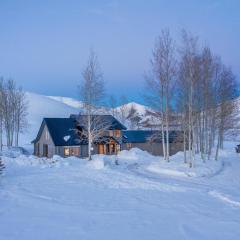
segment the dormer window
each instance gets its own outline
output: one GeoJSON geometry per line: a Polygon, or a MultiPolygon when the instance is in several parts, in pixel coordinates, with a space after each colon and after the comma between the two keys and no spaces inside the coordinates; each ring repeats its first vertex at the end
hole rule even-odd
{"type": "Polygon", "coordinates": [[[121,132],[118,128],[116,131],[115,129],[115,136],[119,138],[120,136],[121,138],[121,132]]]}

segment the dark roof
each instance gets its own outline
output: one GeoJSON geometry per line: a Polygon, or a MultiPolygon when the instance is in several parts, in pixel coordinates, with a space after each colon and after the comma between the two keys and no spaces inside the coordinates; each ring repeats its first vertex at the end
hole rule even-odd
{"type": "MultiPolygon", "coordinates": [[[[123,142],[126,143],[144,143],[148,142],[152,140],[154,142],[162,142],[162,135],[161,131],[155,130],[125,130],[127,131],[122,131],[123,138],[123,142]]],[[[169,131],[169,142],[172,142],[177,139],[181,132],[182,131],[169,131]]],[[[166,136],[165,134],[165,138],[166,140],[166,136]]]]}
{"type": "MultiPolygon", "coordinates": [[[[117,129],[122,130],[126,130],[127,128],[122,124],[114,117],[111,115],[92,115],[93,121],[94,121],[105,127],[110,130],[114,130],[117,129]]],[[[85,127],[87,122],[87,115],[80,115],[72,114],[71,113],[70,118],[75,119],[77,119],[80,125],[80,126],[85,127]]]]}
{"type": "Polygon", "coordinates": [[[83,139],[80,141],[79,137],[76,132],[76,120],[72,118],[44,118],[37,136],[33,143],[38,141],[40,138],[45,125],[46,125],[48,129],[53,141],[56,147],[57,146],[73,146],[82,144],[86,144],[86,140],[83,139]]]}

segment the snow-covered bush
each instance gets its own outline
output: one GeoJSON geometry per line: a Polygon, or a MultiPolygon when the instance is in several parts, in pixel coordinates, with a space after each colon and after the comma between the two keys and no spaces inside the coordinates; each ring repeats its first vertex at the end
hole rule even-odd
{"type": "Polygon", "coordinates": [[[1,158],[0,159],[0,175],[2,173],[4,168],[5,168],[5,166],[1,158]]]}

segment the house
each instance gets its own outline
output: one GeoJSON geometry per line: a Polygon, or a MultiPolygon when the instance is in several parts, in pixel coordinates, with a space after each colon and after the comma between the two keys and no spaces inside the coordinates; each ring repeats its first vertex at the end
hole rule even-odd
{"type": "MultiPolygon", "coordinates": [[[[163,154],[162,139],[162,132],[157,130],[125,130],[121,132],[123,136],[122,145],[122,150],[128,150],[132,148],[138,148],[142,150],[147,151],[152,154],[155,155],[162,156],[163,154]]],[[[183,132],[181,131],[169,131],[169,151],[170,155],[174,155],[176,153],[180,151],[183,151],[183,132]]],[[[165,137],[165,143],[166,141],[166,135],[165,137]]]]}
{"type": "MultiPolygon", "coordinates": [[[[85,134],[86,129],[87,115],[72,115],[68,118],[44,118],[41,125],[37,135],[36,139],[31,142],[34,144],[34,155],[41,157],[51,157],[56,154],[65,157],[69,156],[88,157],[88,141],[85,134]]],[[[122,139],[122,131],[127,128],[111,115],[96,115],[92,117],[95,123],[99,123],[97,127],[103,128],[101,136],[99,136],[97,141],[94,141],[92,152],[94,154],[115,154],[121,149],[122,139]]]]}
{"type": "MultiPolygon", "coordinates": [[[[44,118],[41,125],[36,138],[32,143],[34,144],[34,155],[41,157],[51,157],[54,155],[59,155],[63,157],[76,156],[83,158],[88,157],[88,141],[86,132],[87,121],[88,119],[86,115],[70,115],[70,118],[44,118]]],[[[105,154],[107,155],[116,154],[121,150],[128,150],[132,148],[139,148],[148,152],[154,155],[163,155],[162,144],[162,136],[161,131],[153,130],[127,130],[125,126],[118,121],[117,119],[110,115],[94,115],[90,117],[94,124],[91,125],[92,131],[97,128],[98,132],[98,136],[94,139],[92,149],[92,154],[105,154]]],[[[169,143],[170,155],[172,155],[179,151],[183,151],[183,133],[180,131],[169,131],[169,143]]]]}

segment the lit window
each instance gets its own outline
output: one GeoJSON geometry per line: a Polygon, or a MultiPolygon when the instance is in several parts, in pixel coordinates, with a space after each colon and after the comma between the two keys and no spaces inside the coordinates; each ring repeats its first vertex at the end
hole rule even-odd
{"type": "Polygon", "coordinates": [[[120,136],[121,138],[121,131],[119,130],[115,130],[115,136],[119,138],[120,136]]]}
{"type": "Polygon", "coordinates": [[[127,143],[127,150],[130,150],[132,148],[132,144],[131,143],[127,143]]]}
{"type": "Polygon", "coordinates": [[[118,143],[116,146],[116,151],[118,154],[121,150],[121,147],[118,143]]]}
{"type": "Polygon", "coordinates": [[[65,147],[64,150],[64,156],[80,156],[80,148],[78,147],[65,147]]]}
{"type": "Polygon", "coordinates": [[[64,154],[65,156],[69,156],[70,154],[70,148],[64,148],[64,154]]]}

